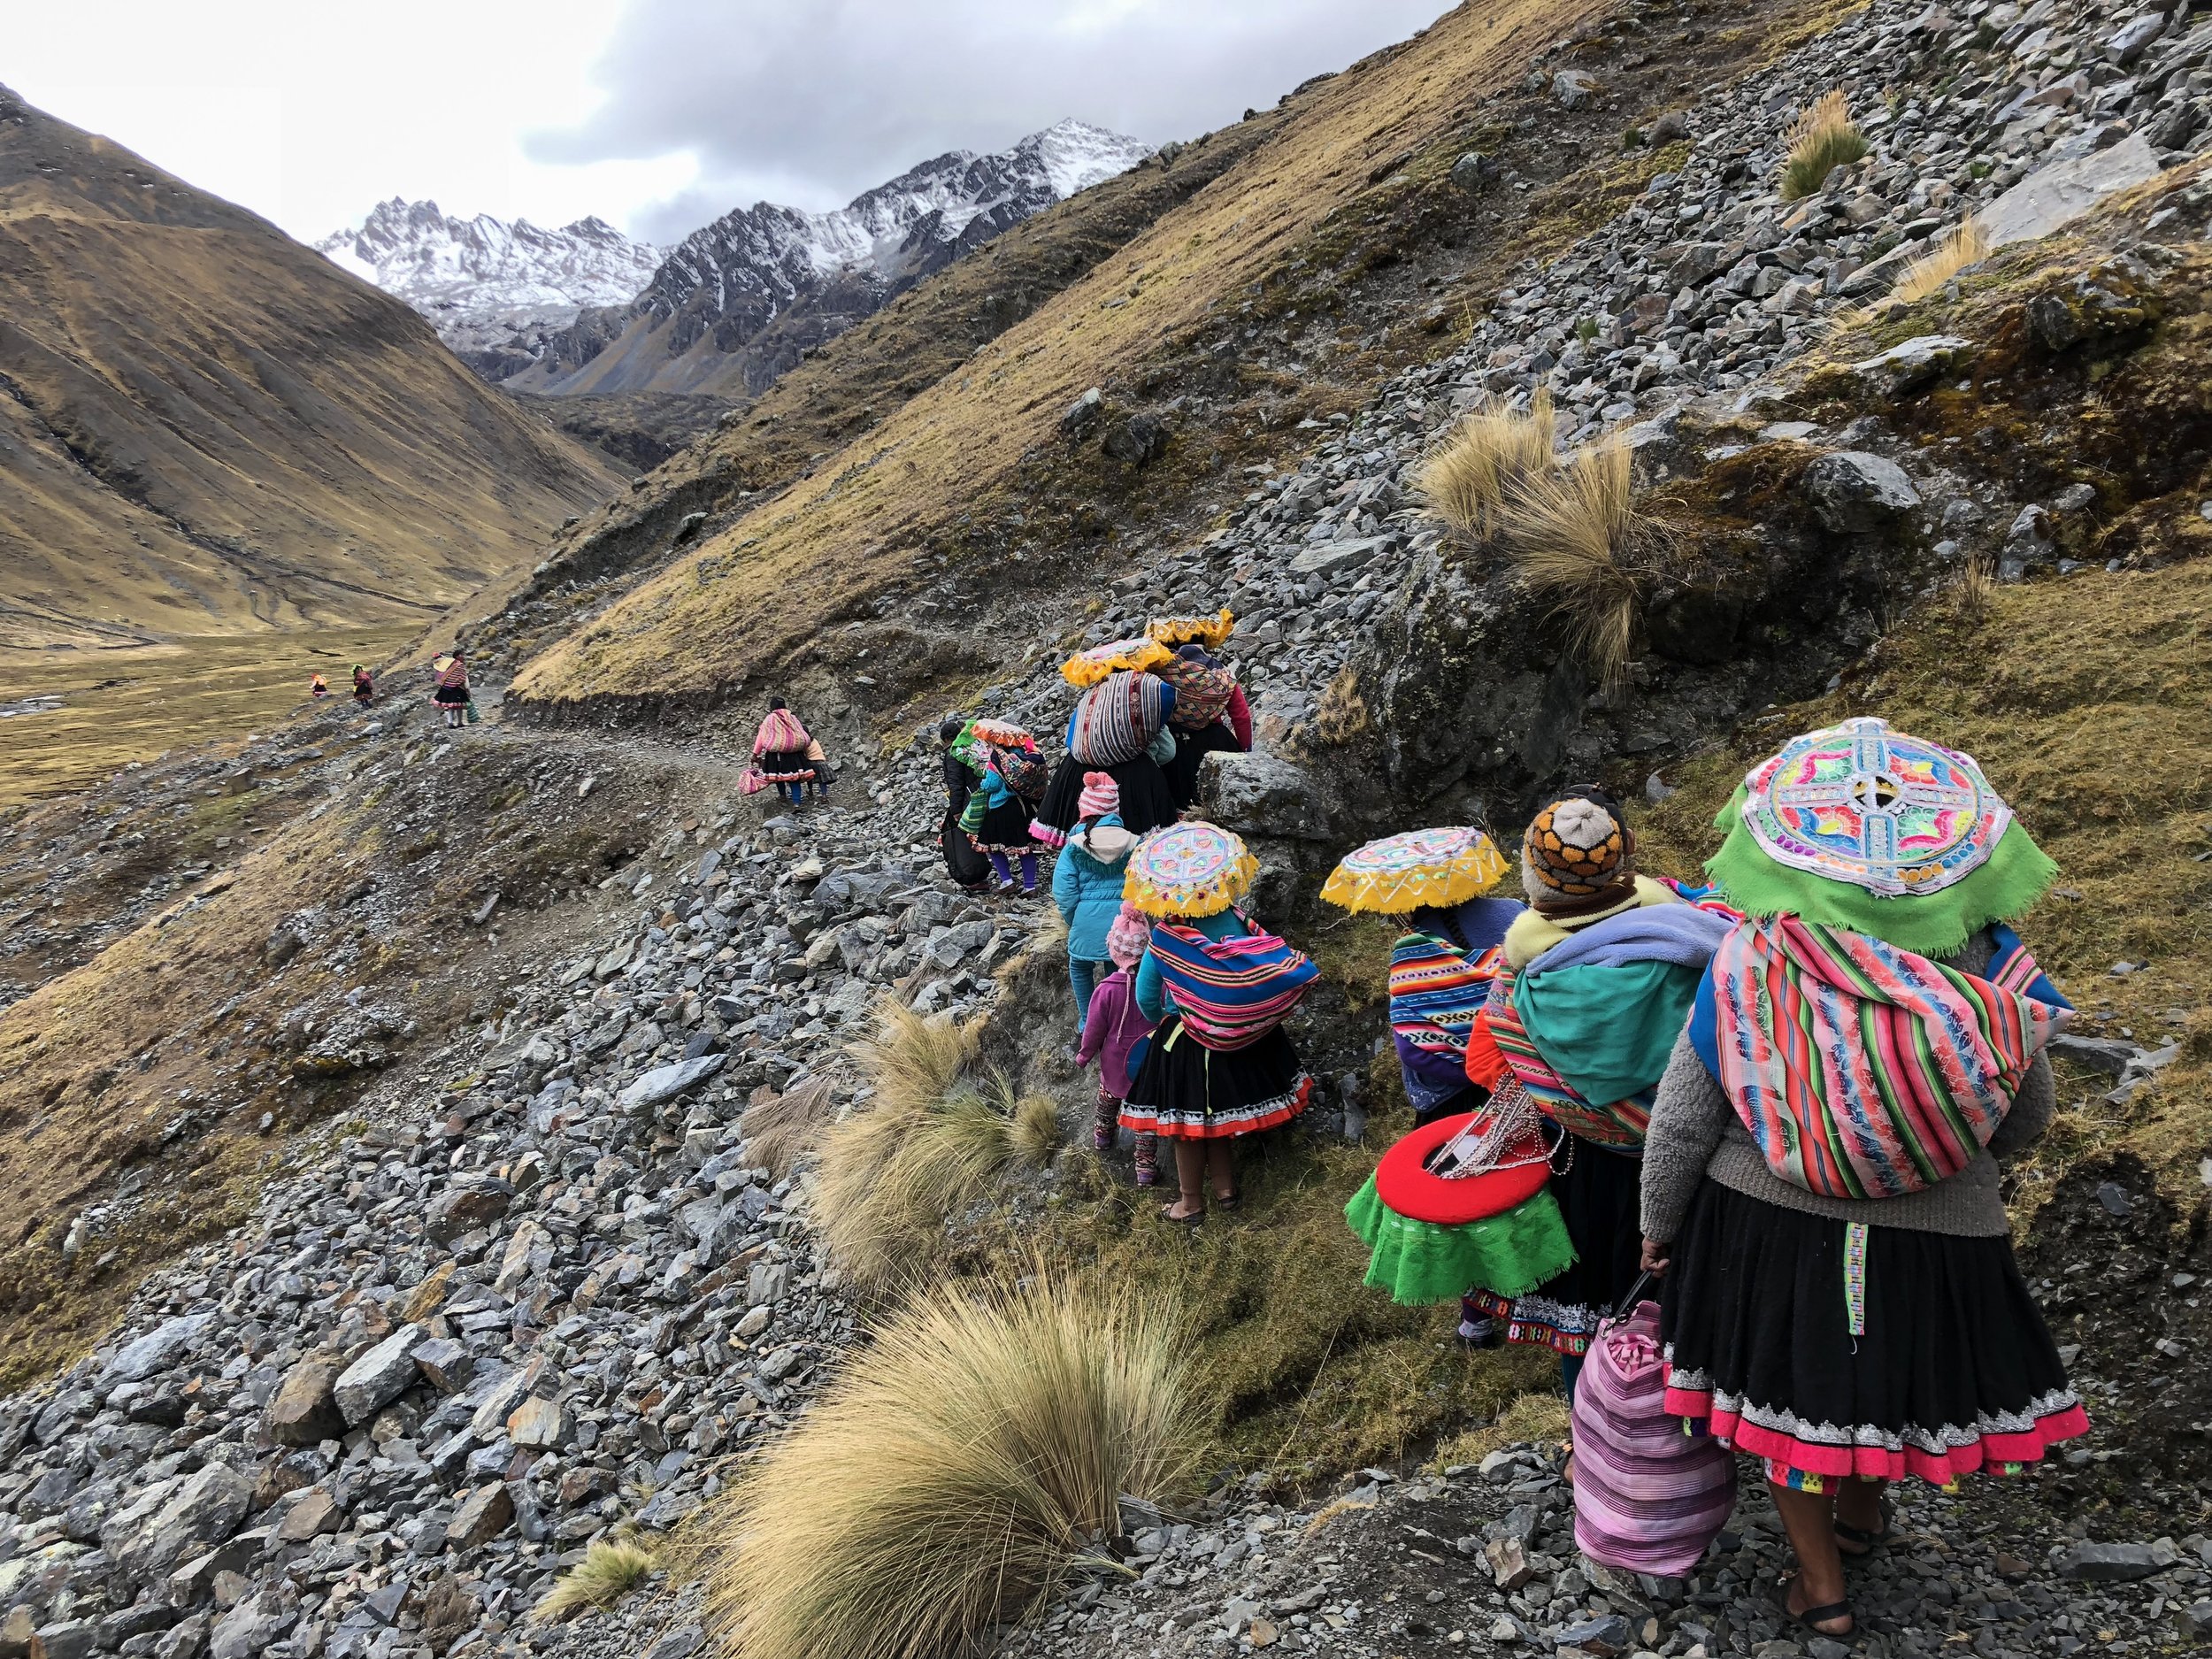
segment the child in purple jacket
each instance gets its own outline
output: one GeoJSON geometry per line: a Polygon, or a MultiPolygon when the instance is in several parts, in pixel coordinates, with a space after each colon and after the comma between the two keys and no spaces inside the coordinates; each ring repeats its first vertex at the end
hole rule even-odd
{"type": "MultiPolygon", "coordinates": [[[[1109,928],[1105,945],[1117,970],[1099,982],[1091,996],[1077,1054],[1081,1064],[1100,1061],[1100,1084],[1094,1125],[1094,1149],[1105,1152],[1114,1145],[1118,1116],[1129,1087],[1129,1056],[1137,1041],[1151,1033],[1154,1025],[1138,1008],[1134,994],[1134,972],[1145,952],[1149,936],[1149,920],[1125,902],[1120,914],[1109,928]]],[[[1153,1186],[1157,1179],[1156,1134],[1143,1132],[1135,1136],[1136,1184],[1141,1187],[1153,1186]]]]}

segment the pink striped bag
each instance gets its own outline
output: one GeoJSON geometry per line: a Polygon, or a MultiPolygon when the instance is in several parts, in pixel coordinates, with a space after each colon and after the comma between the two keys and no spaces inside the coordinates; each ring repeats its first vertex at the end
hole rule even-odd
{"type": "Polygon", "coordinates": [[[1593,1561],[1620,1571],[1673,1578],[1691,1573],[1732,1511],[1737,1489],[1733,1456],[1709,1436],[1686,1434],[1683,1420],[1666,1412],[1657,1303],[1644,1300],[1625,1320],[1617,1315],[1601,1325],[1576,1385],[1573,1405],[1575,1538],[1578,1548],[1593,1561]]]}

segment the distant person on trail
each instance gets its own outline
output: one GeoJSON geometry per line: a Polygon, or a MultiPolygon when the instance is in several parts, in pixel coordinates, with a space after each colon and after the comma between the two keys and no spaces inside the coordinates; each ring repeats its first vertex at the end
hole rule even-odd
{"type": "Polygon", "coordinates": [[[950,716],[940,725],[939,738],[943,749],[942,775],[948,794],[948,809],[940,828],[940,844],[949,876],[957,887],[971,892],[981,890],[992,878],[991,865],[962,828],[961,818],[978,783],[978,775],[963,757],[963,738],[969,736],[969,721],[950,716]]]}
{"type": "Polygon", "coordinates": [[[772,698],[770,709],[757,730],[751,754],[769,783],[775,785],[780,798],[795,806],[804,803],[806,785],[818,775],[808,757],[813,740],[780,696],[772,698]]]}
{"type": "Polygon", "coordinates": [[[373,676],[364,664],[357,664],[352,666],[352,698],[357,704],[365,707],[373,703],[376,695],[373,676]]]}
{"type": "MultiPolygon", "coordinates": [[[[1102,978],[1091,994],[1085,1010],[1077,1056],[1079,1064],[1100,1063],[1100,1077],[1093,1132],[1093,1149],[1102,1152],[1111,1149],[1130,1085],[1129,1060],[1135,1043],[1151,1034],[1155,1025],[1136,1005],[1133,978],[1148,944],[1149,921],[1135,906],[1122,902],[1106,932],[1105,947],[1115,971],[1102,978]]],[[[1144,1130],[1135,1134],[1135,1185],[1147,1189],[1157,1182],[1157,1133],[1144,1130]]]]}
{"type": "Polygon", "coordinates": [[[812,798],[818,803],[826,803],[828,787],[835,781],[835,774],[827,764],[826,753],[818,738],[810,737],[807,749],[807,759],[815,772],[810,784],[812,798]]]}
{"type": "Polygon", "coordinates": [[[331,694],[325,676],[319,672],[311,675],[309,694],[312,699],[320,700],[327,697],[331,694]]]}
{"type": "Polygon", "coordinates": [[[435,664],[435,688],[433,700],[442,710],[447,728],[457,728],[463,725],[471,702],[466,665],[462,657],[457,653],[449,658],[442,657],[435,664]]]}

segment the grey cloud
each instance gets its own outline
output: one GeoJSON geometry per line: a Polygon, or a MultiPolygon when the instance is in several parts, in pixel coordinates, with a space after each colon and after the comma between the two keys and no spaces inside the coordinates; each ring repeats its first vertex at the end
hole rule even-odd
{"type": "Polygon", "coordinates": [[[1345,65],[1434,20],[1441,0],[636,0],[595,73],[607,100],[580,126],[533,136],[532,157],[553,164],[645,158],[690,150],[702,163],[698,186],[645,213],[633,233],[670,241],[729,209],[764,199],[818,209],[836,205],[920,160],[952,149],[993,150],[1068,116],[1160,142],[1236,120],[1247,106],[1266,106],[1306,77],[1345,65]]]}

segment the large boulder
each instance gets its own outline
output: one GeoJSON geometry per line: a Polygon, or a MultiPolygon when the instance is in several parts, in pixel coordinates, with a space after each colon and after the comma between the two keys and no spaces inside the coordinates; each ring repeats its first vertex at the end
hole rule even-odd
{"type": "Polygon", "coordinates": [[[1318,841],[1331,839],[1333,830],[1317,781],[1303,766],[1265,752],[1217,751],[1206,757],[1201,770],[1201,789],[1207,818],[1224,826],[1250,836],[1318,841]]]}
{"type": "Polygon", "coordinates": [[[513,1188],[505,1181],[482,1177],[456,1183],[430,1202],[426,1216],[426,1232],[432,1241],[442,1244],[502,1218],[513,1201],[513,1188]]]}
{"type": "Polygon", "coordinates": [[[103,1544],[108,1548],[119,1580],[134,1586],[184,1559],[202,1553],[229,1538],[250,1510],[254,1483],[225,1463],[211,1463],[180,1481],[155,1513],[103,1531],[103,1544]]]}
{"type": "Polygon", "coordinates": [[[109,1363],[108,1373],[111,1381],[140,1381],[176,1363],[215,1317],[212,1313],[200,1313],[172,1318],[153,1331],[125,1345],[109,1363]]]}
{"type": "Polygon", "coordinates": [[[1883,529],[1922,503],[1902,468],[1885,457],[1863,451],[1839,451],[1823,456],[1806,469],[1801,486],[1816,517],[1826,528],[1841,534],[1883,529]]]}
{"type": "Polygon", "coordinates": [[[2154,177],[2162,169],[2156,154],[2146,138],[2137,133],[2108,149],[2041,167],[1975,215],[1992,250],[2050,234],[2086,212],[2103,197],[2154,177]]]}

